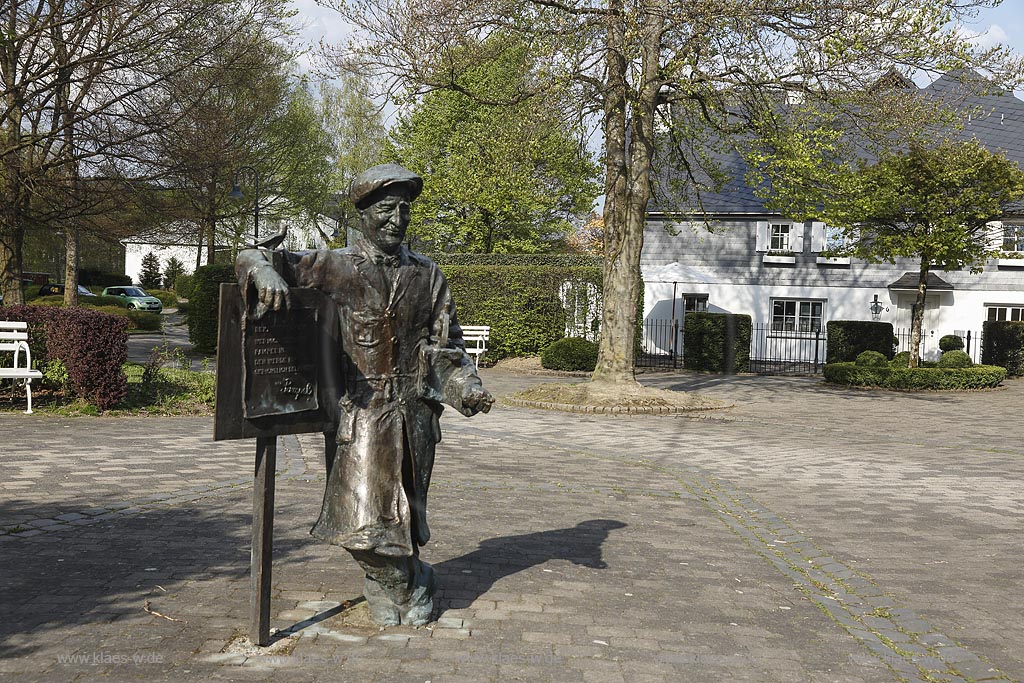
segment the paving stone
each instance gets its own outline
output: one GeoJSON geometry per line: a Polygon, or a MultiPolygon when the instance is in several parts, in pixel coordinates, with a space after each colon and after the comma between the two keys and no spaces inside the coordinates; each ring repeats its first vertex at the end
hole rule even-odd
{"type": "MultiPolygon", "coordinates": [[[[349,558],[307,536],[323,495],[321,436],[280,440],[273,613],[288,626],[305,623],[292,656],[276,667],[259,658],[206,661],[247,627],[251,442],[210,442],[208,419],[37,417],[54,436],[47,452],[24,437],[24,422],[0,421],[0,464],[30,486],[0,480],[0,494],[15,504],[0,511],[0,527],[80,513],[82,526],[21,538],[5,534],[0,562],[0,665],[29,663],[31,680],[56,681],[99,675],[126,681],[139,671],[53,668],[50,636],[80,643],[86,652],[158,651],[167,663],[144,673],[154,680],[294,680],[432,680],[629,681],[724,680],[769,683],[797,680],[873,683],[893,680],[885,661],[909,680],[923,680],[920,670],[865,629],[855,616],[874,613],[874,626],[902,650],[930,654],[893,627],[923,635],[920,644],[945,643],[928,665],[959,660],[985,678],[997,675],[977,654],[1018,680],[1024,668],[1014,635],[1024,629],[1015,550],[1024,504],[1024,445],[990,438],[1024,411],[1024,382],[987,394],[919,396],[840,391],[790,379],[674,375],[645,382],[703,383],[702,391],[735,393],[738,407],[709,419],[572,415],[503,407],[469,421],[448,410],[431,488],[432,541],[422,551],[442,577],[444,612],[432,632],[386,638],[311,618],[361,594],[362,576],[349,558]],[[900,414],[915,415],[897,430],[864,431],[865,419],[880,425],[900,414]],[[172,622],[142,611],[147,597],[154,609],[183,622],[172,622]],[[934,632],[956,632],[964,647],[934,632]],[[863,663],[874,647],[886,659],[863,663]],[[73,425],[89,425],[87,440],[73,425]]],[[[485,381],[498,392],[529,382],[484,371],[485,381]]],[[[936,673],[956,683],[973,677],[936,673]]]]}

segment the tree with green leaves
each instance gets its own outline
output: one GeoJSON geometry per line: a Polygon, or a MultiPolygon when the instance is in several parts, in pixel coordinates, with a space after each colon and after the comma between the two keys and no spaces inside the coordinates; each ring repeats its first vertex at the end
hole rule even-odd
{"type": "Polygon", "coordinates": [[[175,283],[178,277],[186,273],[184,265],[176,256],[170,256],[163,270],[163,289],[172,291],[175,287],[175,283]]]}
{"type": "Polygon", "coordinates": [[[459,68],[458,89],[445,89],[427,93],[392,130],[390,159],[430,178],[412,211],[411,238],[428,249],[470,253],[531,253],[551,250],[588,214],[599,191],[598,168],[585,148],[583,123],[568,116],[568,107],[554,98],[532,98],[504,107],[486,103],[490,101],[508,101],[534,79],[539,65],[523,43],[501,36],[492,36],[486,53],[491,57],[459,68]]]}
{"type": "Polygon", "coordinates": [[[887,150],[874,162],[859,161],[848,165],[830,164],[823,170],[806,169],[816,181],[790,184],[776,182],[773,204],[795,219],[821,220],[843,232],[845,245],[841,253],[873,262],[895,263],[897,259],[911,258],[918,264],[918,282],[911,329],[910,368],[918,365],[929,272],[965,268],[978,273],[987,259],[999,256],[1002,245],[1002,232],[992,226],[1024,198],[1024,171],[1001,154],[986,149],[974,140],[943,140],[936,144],[914,139],[906,149],[887,150]]]}
{"type": "Polygon", "coordinates": [[[142,288],[147,289],[159,289],[162,283],[161,266],[159,258],[151,250],[142,258],[139,279],[139,283],[142,288]]]}
{"type": "Polygon", "coordinates": [[[599,118],[604,141],[605,231],[604,299],[599,358],[593,381],[633,384],[637,310],[642,288],[639,265],[648,205],[654,194],[653,160],[660,138],[668,135],[699,153],[684,157],[683,184],[693,189],[702,176],[699,131],[711,129],[718,137],[742,136],[753,130],[752,122],[772,115],[786,92],[813,92],[826,101],[848,90],[859,90],[896,64],[909,72],[981,65],[1011,85],[1020,79],[1021,63],[1004,48],[984,49],[966,41],[956,22],[969,17],[974,8],[999,4],[999,0],[820,0],[816,2],[725,0],[434,0],[429,12],[413,12],[390,0],[326,1],[356,28],[335,54],[338,67],[361,72],[405,93],[424,93],[441,88],[464,92],[468,86],[462,76],[469,50],[480,62],[490,58],[498,47],[481,38],[496,32],[522,37],[540,65],[503,104],[514,105],[529,97],[553,95],[563,101],[578,101],[581,111],[599,118]]]}
{"type": "Polygon", "coordinates": [[[380,107],[371,99],[369,86],[364,78],[357,74],[342,74],[337,83],[324,82],[320,84],[318,111],[323,126],[335,144],[331,160],[334,190],[326,201],[325,214],[337,221],[337,233],[331,245],[335,247],[345,247],[347,231],[358,226],[358,213],[348,200],[346,191],[352,179],[363,170],[382,162],[387,132],[380,107]]]}

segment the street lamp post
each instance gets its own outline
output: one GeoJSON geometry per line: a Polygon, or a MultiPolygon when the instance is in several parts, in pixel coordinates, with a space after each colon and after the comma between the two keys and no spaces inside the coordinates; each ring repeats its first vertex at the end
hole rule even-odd
{"type": "Polygon", "coordinates": [[[240,187],[240,181],[243,176],[248,176],[252,179],[254,195],[254,242],[258,241],[259,235],[258,227],[259,225],[259,197],[260,177],[258,171],[252,166],[246,165],[241,167],[235,172],[233,186],[229,196],[233,199],[239,200],[244,198],[245,196],[240,187]]]}

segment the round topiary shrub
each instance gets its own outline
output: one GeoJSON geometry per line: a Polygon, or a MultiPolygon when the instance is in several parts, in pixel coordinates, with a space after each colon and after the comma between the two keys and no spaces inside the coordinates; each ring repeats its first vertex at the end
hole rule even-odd
{"type": "Polygon", "coordinates": [[[868,350],[860,353],[856,358],[855,365],[865,367],[889,367],[889,362],[885,355],[877,351],[868,350]]]}
{"type": "Polygon", "coordinates": [[[939,349],[944,352],[955,350],[960,350],[964,349],[964,341],[959,335],[943,335],[939,341],[939,349]]]}
{"type": "Polygon", "coordinates": [[[594,371],[597,362],[598,348],[596,344],[585,339],[572,337],[558,340],[549,345],[543,352],[541,356],[541,366],[547,369],[566,371],[594,371]]]}
{"type": "Polygon", "coordinates": [[[889,363],[891,367],[897,367],[906,368],[909,366],[910,356],[910,351],[903,351],[898,353],[897,353],[889,363]]]}
{"type": "Polygon", "coordinates": [[[936,366],[940,368],[965,368],[973,366],[973,362],[969,355],[965,352],[960,350],[951,350],[943,353],[936,366]]]}

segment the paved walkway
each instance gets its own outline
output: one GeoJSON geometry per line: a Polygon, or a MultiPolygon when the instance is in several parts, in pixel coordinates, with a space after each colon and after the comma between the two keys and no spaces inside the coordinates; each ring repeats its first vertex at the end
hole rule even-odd
{"type": "MultiPolygon", "coordinates": [[[[187,418],[76,418],[0,413],[0,561],[0,681],[264,680],[315,681],[801,681],[826,682],[1024,680],[1024,571],[1019,560],[1024,501],[1024,448],[1013,429],[1024,412],[1024,381],[979,394],[899,394],[831,389],[812,379],[686,375],[645,375],[643,382],[700,392],[732,401],[737,407],[688,417],[590,416],[501,407],[469,421],[448,410],[431,491],[432,540],[422,552],[443,577],[440,617],[432,628],[379,630],[366,624],[358,569],[343,551],[314,542],[307,532],[317,513],[324,483],[318,436],[284,437],[279,463],[273,617],[282,634],[269,655],[247,652],[238,645],[247,624],[251,442],[210,442],[210,420],[187,418]]],[[[484,371],[485,382],[499,395],[538,380],[484,371]]]]}

